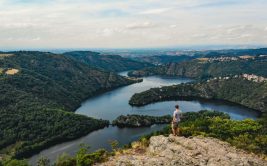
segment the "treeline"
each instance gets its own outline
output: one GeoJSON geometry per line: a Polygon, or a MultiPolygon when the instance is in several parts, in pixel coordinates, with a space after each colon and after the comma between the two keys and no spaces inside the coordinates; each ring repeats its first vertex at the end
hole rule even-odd
{"type": "Polygon", "coordinates": [[[122,57],[118,55],[101,55],[100,53],[88,51],[75,51],[71,52],[67,52],[63,54],[66,56],[71,57],[79,61],[89,65],[89,66],[93,66],[104,70],[116,72],[131,70],[135,70],[140,69],[147,67],[154,66],[150,63],[137,61],[129,58],[122,57]]]}
{"type": "Polygon", "coordinates": [[[173,118],[169,115],[157,117],[153,116],[141,115],[122,115],[118,117],[112,122],[112,125],[115,125],[122,128],[127,127],[145,127],[150,126],[154,124],[169,124],[173,118]]]}
{"type": "Polygon", "coordinates": [[[135,106],[141,106],[155,102],[162,101],[170,100],[187,99],[201,98],[208,99],[219,99],[228,101],[240,104],[253,109],[258,110],[262,112],[267,113],[267,82],[261,82],[261,83],[250,81],[240,78],[233,78],[229,79],[221,79],[206,81],[192,83],[188,83],[177,85],[169,86],[158,88],[153,88],[149,90],[139,93],[133,95],[130,100],[128,104],[135,106]]]}
{"type": "Polygon", "coordinates": [[[154,56],[147,56],[139,57],[135,57],[136,60],[143,62],[145,62],[157,65],[163,64],[174,63],[180,62],[189,61],[198,57],[198,56],[181,55],[178,56],[174,55],[156,55],[154,56]]]}
{"type": "Polygon", "coordinates": [[[199,60],[193,60],[185,62],[175,63],[167,63],[169,64],[153,67],[151,67],[134,71],[129,72],[128,75],[138,77],[156,75],[161,75],[185,77],[200,79],[205,79],[213,77],[224,76],[235,75],[239,75],[244,73],[257,75],[267,77],[267,58],[265,57],[260,58],[259,56],[254,59],[241,59],[233,61],[219,61],[207,62],[203,62],[199,60]]]}
{"type": "Polygon", "coordinates": [[[72,58],[60,55],[44,52],[32,52],[23,51],[19,52],[9,52],[12,56],[5,57],[0,59],[0,68],[11,69],[16,69],[20,72],[13,74],[6,74],[2,73],[0,76],[0,150],[0,156],[8,155],[18,158],[28,157],[33,154],[47,147],[60,142],[77,138],[94,130],[105,127],[108,123],[108,121],[98,120],[64,111],[74,111],[80,104],[85,99],[104,91],[136,82],[134,80],[130,80],[110,72],[104,72],[77,61],[72,58]]]}

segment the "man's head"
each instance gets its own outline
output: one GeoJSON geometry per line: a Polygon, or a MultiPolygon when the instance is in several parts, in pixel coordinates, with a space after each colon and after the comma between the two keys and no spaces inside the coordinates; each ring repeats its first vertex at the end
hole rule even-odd
{"type": "Polygon", "coordinates": [[[175,105],[175,108],[178,109],[179,109],[179,105],[175,105]]]}

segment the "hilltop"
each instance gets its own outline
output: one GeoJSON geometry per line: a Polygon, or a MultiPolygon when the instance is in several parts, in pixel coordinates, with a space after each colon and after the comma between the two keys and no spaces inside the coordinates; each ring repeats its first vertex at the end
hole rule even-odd
{"type": "Polygon", "coordinates": [[[214,138],[205,137],[192,137],[188,138],[182,137],[175,137],[171,135],[169,137],[165,137],[161,135],[162,136],[155,136],[150,138],[150,142],[148,147],[144,147],[136,145],[134,148],[112,157],[106,162],[98,165],[104,166],[127,165],[139,166],[160,165],[170,165],[168,166],[177,165],[207,165],[211,166],[220,165],[228,166],[235,165],[252,165],[263,166],[267,164],[267,161],[253,154],[248,153],[233,147],[228,143],[219,140],[214,138]]]}
{"type": "Polygon", "coordinates": [[[71,52],[67,52],[63,54],[66,56],[68,56],[73,58],[79,61],[94,67],[105,70],[110,71],[117,72],[131,70],[135,70],[153,66],[151,63],[143,62],[136,61],[132,59],[123,57],[118,55],[109,55],[101,54],[97,52],[85,51],[75,51],[71,52]]]}
{"type": "Polygon", "coordinates": [[[267,58],[263,56],[261,57],[243,56],[238,57],[226,57],[200,58],[189,61],[176,63],[169,63],[164,65],[142,69],[134,71],[128,73],[129,76],[133,76],[138,77],[155,75],[172,76],[186,77],[199,79],[203,79],[213,77],[223,76],[230,75],[237,75],[245,73],[257,75],[267,77],[267,58]]]}

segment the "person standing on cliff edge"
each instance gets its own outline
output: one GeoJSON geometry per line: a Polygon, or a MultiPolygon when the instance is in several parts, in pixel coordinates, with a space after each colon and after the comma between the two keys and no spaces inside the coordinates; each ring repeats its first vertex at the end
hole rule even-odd
{"type": "Polygon", "coordinates": [[[173,112],[172,127],[172,131],[174,136],[176,136],[180,134],[179,124],[181,119],[182,113],[183,112],[179,109],[179,105],[175,105],[175,111],[173,112]]]}

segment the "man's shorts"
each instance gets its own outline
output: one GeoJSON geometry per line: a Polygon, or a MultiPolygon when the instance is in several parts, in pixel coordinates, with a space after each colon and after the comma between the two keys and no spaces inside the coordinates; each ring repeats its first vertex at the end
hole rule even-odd
{"type": "Polygon", "coordinates": [[[176,129],[177,128],[179,127],[179,123],[177,122],[172,122],[172,128],[176,129]]]}

